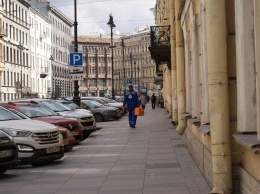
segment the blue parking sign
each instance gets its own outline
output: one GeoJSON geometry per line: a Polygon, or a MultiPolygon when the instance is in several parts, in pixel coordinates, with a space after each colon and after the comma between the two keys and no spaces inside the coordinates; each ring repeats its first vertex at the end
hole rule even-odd
{"type": "Polygon", "coordinates": [[[128,78],[127,81],[128,84],[132,84],[132,79],[130,78],[128,78]]]}
{"type": "Polygon", "coordinates": [[[70,66],[83,66],[83,54],[81,53],[70,53],[70,66]]]}

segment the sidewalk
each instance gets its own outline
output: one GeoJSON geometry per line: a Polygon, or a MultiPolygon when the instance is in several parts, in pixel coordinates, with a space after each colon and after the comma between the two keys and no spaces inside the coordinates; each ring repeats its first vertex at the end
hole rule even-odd
{"type": "Polygon", "coordinates": [[[0,178],[0,193],[54,193],[65,194],[69,193],[80,194],[206,194],[210,193],[210,189],[190,156],[185,143],[175,130],[171,123],[171,119],[168,118],[168,114],[164,108],[157,108],[152,111],[151,104],[147,104],[144,117],[138,117],[136,128],[132,128],[128,127],[127,115],[123,117],[118,121],[98,123],[98,127],[102,127],[102,129],[96,132],[66,155],[62,160],[51,164],[35,168],[29,167],[21,167],[7,172],[7,179],[0,178]]]}

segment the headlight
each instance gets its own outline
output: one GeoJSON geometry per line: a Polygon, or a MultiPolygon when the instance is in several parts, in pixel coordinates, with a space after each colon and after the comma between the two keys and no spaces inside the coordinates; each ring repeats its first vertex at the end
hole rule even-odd
{"type": "Polygon", "coordinates": [[[29,146],[23,145],[17,145],[19,151],[33,151],[33,148],[29,146]]]}
{"type": "Polygon", "coordinates": [[[14,129],[1,129],[8,134],[13,137],[26,137],[30,135],[32,133],[30,131],[26,131],[20,130],[16,129],[18,130],[14,129]]]}

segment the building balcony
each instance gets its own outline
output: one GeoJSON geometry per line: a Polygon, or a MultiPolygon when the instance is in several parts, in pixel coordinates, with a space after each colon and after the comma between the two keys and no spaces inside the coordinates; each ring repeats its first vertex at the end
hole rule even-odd
{"type": "Polygon", "coordinates": [[[44,78],[48,75],[48,71],[47,67],[43,67],[40,72],[40,78],[44,78]]]}
{"type": "Polygon", "coordinates": [[[161,76],[162,72],[161,64],[167,64],[167,65],[170,70],[171,66],[171,54],[170,35],[170,26],[152,26],[150,27],[151,33],[151,46],[149,47],[150,55],[151,53],[151,58],[155,61],[156,65],[156,74],[161,76]]]}
{"type": "Polygon", "coordinates": [[[6,34],[6,29],[5,29],[1,27],[0,30],[0,38],[5,37],[7,33],[6,34]]]}

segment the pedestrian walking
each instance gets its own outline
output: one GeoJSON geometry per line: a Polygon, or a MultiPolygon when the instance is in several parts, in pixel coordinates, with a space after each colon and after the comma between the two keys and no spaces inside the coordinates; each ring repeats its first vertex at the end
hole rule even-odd
{"type": "Polygon", "coordinates": [[[146,98],[144,94],[141,94],[140,99],[140,103],[142,108],[145,109],[146,102],[146,98]]]}
{"type": "Polygon", "coordinates": [[[156,95],[155,97],[154,92],[151,97],[152,109],[155,109],[156,95]]]}
{"type": "Polygon", "coordinates": [[[149,103],[150,97],[151,96],[147,95],[147,103],[149,103]]]}
{"type": "Polygon", "coordinates": [[[133,86],[131,83],[129,86],[128,84],[129,90],[130,91],[127,91],[125,96],[124,99],[123,106],[125,107],[127,105],[128,112],[128,116],[129,126],[133,128],[135,128],[137,117],[134,113],[134,110],[135,108],[140,106],[139,104],[138,93],[133,90],[133,86]]]}

